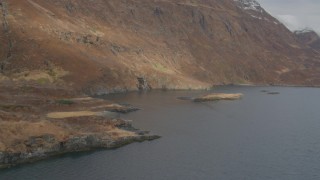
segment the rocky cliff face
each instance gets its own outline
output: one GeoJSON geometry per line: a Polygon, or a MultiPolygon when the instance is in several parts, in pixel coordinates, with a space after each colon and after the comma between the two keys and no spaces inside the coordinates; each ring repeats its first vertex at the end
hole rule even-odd
{"type": "Polygon", "coordinates": [[[157,0],[98,0],[94,1],[80,0],[4,0],[1,6],[1,22],[3,26],[0,36],[1,46],[0,52],[2,80],[12,79],[27,82],[31,81],[40,85],[53,84],[81,89],[90,93],[99,92],[103,93],[112,88],[117,90],[132,89],[137,89],[137,77],[143,77],[148,81],[150,88],[202,88],[211,86],[215,84],[240,83],[283,84],[298,84],[311,85],[320,84],[319,75],[319,53],[312,50],[296,40],[295,36],[282,24],[270,15],[255,0],[179,0],[175,1],[157,0]]]}

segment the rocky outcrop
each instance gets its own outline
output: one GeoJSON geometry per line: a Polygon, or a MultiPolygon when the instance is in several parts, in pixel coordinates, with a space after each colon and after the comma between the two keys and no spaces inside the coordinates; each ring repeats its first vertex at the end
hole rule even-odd
{"type": "Polygon", "coordinates": [[[140,110],[141,109],[132,106],[128,104],[121,104],[123,105],[117,104],[112,104],[110,105],[105,107],[104,109],[107,111],[119,113],[128,113],[140,110]]]}
{"type": "Polygon", "coordinates": [[[152,89],[150,85],[148,83],[147,79],[144,77],[137,77],[137,82],[138,80],[137,87],[139,90],[140,91],[147,91],[152,89]]]}
{"type": "Polygon", "coordinates": [[[235,100],[239,99],[243,97],[243,94],[237,93],[239,94],[232,94],[218,93],[214,93],[212,94],[211,94],[203,96],[196,98],[193,99],[194,102],[202,102],[211,101],[228,100],[235,100]]]}
{"type": "Polygon", "coordinates": [[[134,132],[134,135],[130,136],[116,138],[112,138],[108,133],[97,133],[85,134],[71,137],[62,141],[58,141],[53,134],[46,134],[41,136],[33,137],[29,137],[29,139],[23,142],[17,141],[16,144],[18,146],[25,146],[27,147],[26,151],[14,151],[12,152],[8,151],[4,151],[0,152],[0,168],[10,167],[19,164],[27,163],[45,159],[49,157],[61,154],[73,152],[87,151],[96,149],[100,148],[109,149],[117,148],[130,143],[135,142],[150,141],[159,138],[159,136],[153,135],[149,135],[148,132],[138,130],[132,127],[128,121],[118,120],[117,119],[116,126],[123,129],[129,131],[134,132]]]}

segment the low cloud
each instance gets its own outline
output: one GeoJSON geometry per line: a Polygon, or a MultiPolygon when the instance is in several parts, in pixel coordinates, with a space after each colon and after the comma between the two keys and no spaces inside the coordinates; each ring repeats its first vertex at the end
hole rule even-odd
{"type": "Polygon", "coordinates": [[[305,28],[309,28],[313,29],[319,33],[320,31],[320,0],[258,0],[264,9],[265,9],[272,15],[278,19],[288,27],[292,31],[301,29],[305,28]]]}
{"type": "Polygon", "coordinates": [[[304,24],[303,26],[302,24],[296,16],[292,15],[276,15],[276,18],[280,20],[283,23],[291,30],[295,30],[299,29],[304,28],[304,24]]]}

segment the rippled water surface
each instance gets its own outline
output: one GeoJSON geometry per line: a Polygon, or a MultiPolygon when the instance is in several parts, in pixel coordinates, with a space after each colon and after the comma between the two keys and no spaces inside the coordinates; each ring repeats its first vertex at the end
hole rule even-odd
{"type": "Polygon", "coordinates": [[[208,93],[203,91],[184,91],[152,92],[143,94],[133,93],[104,97],[120,103],[129,103],[144,110],[121,116],[123,118],[134,120],[134,126],[141,129],[150,130],[154,133],[162,136],[161,139],[149,142],[131,144],[120,149],[67,155],[37,163],[0,171],[0,179],[21,179],[25,180],[42,179],[58,179],[62,180],[75,179],[116,179],[151,180],[193,180],[197,179],[206,180],[218,179],[253,180],[261,179],[298,180],[320,179],[320,89],[312,88],[262,87],[223,87],[215,89],[215,92],[244,93],[243,99],[235,101],[226,101],[203,103],[196,103],[176,99],[182,96],[195,96],[208,93]],[[280,94],[269,95],[261,90],[267,90],[271,92],[279,92],[280,94]]]}

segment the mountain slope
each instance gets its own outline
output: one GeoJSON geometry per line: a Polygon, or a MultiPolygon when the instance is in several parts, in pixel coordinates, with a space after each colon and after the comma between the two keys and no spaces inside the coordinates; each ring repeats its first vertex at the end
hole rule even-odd
{"type": "Polygon", "coordinates": [[[8,77],[18,80],[31,81],[41,84],[57,84],[61,86],[69,86],[89,92],[104,92],[108,89],[136,89],[137,77],[145,77],[153,88],[201,88],[211,86],[215,84],[238,83],[283,84],[299,84],[310,85],[319,84],[319,53],[315,52],[296,40],[293,34],[277,20],[271,16],[254,0],[179,0],[175,1],[159,0],[98,0],[94,1],[80,0],[12,0],[3,2],[2,9],[2,24],[8,24],[8,31],[2,31],[1,38],[1,67],[4,80],[8,77]]]}

